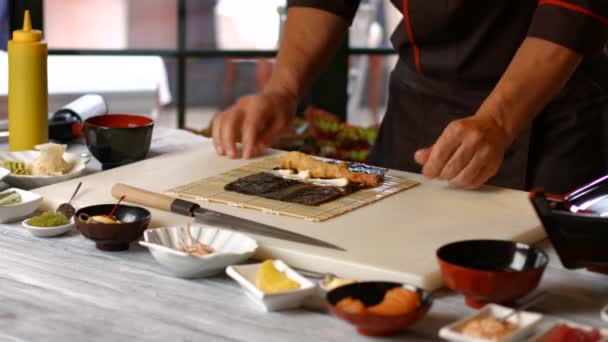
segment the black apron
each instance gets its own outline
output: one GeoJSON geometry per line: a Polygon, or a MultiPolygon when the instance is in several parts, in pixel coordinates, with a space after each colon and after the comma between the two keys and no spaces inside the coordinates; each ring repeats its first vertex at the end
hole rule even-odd
{"type": "MultiPolygon", "coordinates": [[[[517,138],[507,151],[498,174],[489,180],[488,184],[523,190],[540,187],[549,192],[564,193],[603,175],[606,169],[606,121],[608,117],[608,92],[583,70],[578,70],[560,93],[517,138]]],[[[450,121],[475,114],[480,105],[489,94],[492,89],[476,89],[466,84],[459,84],[453,81],[438,81],[417,73],[400,60],[391,75],[387,111],[381,126],[379,135],[368,160],[372,164],[412,172],[421,173],[421,168],[414,160],[415,150],[433,145],[450,121]]]]}

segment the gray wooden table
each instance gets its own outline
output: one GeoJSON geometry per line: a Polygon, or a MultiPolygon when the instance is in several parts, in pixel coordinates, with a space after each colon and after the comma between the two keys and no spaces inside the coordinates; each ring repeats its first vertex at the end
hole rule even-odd
{"type": "MultiPolygon", "coordinates": [[[[178,279],[167,274],[153,259],[147,250],[134,243],[128,251],[108,253],[96,250],[93,244],[74,231],[64,236],[53,238],[35,238],[16,224],[0,225],[0,341],[211,341],[218,340],[241,341],[364,341],[380,340],[359,336],[351,326],[335,318],[311,302],[310,308],[279,313],[264,313],[247,297],[238,285],[226,276],[195,280],[178,279]]],[[[545,241],[539,245],[550,254],[551,262],[544,276],[540,288],[549,294],[532,309],[547,315],[540,328],[559,318],[600,327],[608,327],[608,323],[600,321],[599,311],[603,305],[608,303],[608,277],[584,271],[570,271],[563,268],[549,244],[545,241]]],[[[430,341],[438,339],[437,334],[441,327],[476,311],[465,307],[462,296],[441,289],[435,293],[436,300],[427,317],[400,335],[387,340],[412,341],[430,341]]],[[[200,138],[183,131],[156,129],[151,155],[170,152],[198,142],[200,138]]],[[[89,172],[99,171],[99,163],[94,162],[89,165],[89,172]]],[[[74,146],[71,150],[86,152],[84,146],[74,146]]]]}

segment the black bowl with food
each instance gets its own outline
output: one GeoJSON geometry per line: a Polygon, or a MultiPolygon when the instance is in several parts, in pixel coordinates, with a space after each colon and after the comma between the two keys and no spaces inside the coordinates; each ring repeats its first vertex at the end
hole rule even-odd
{"type": "Polygon", "coordinates": [[[120,251],[128,249],[130,243],[139,239],[148,226],[151,218],[151,213],[146,209],[139,207],[123,205],[119,205],[112,218],[107,215],[114,209],[115,204],[103,204],[86,207],[77,211],[75,215],[75,220],[76,226],[83,236],[94,241],[98,249],[105,251],[120,251]]]}
{"type": "Polygon", "coordinates": [[[536,189],[530,193],[530,200],[542,224],[564,267],[571,269],[586,268],[592,271],[608,274],[608,248],[605,247],[608,240],[608,175],[564,195],[546,193],[539,189],[536,189]]]}
{"type": "Polygon", "coordinates": [[[135,115],[117,114],[110,114],[91,117],[84,122],[84,132],[88,149],[96,159],[100,161],[104,170],[124,165],[144,159],[148,153],[151,143],[154,121],[147,117],[135,115]]]}

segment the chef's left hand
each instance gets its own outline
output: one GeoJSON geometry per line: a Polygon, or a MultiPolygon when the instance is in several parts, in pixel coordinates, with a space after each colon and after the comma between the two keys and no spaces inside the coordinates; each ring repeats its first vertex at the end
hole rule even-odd
{"type": "Polygon", "coordinates": [[[426,178],[437,178],[446,180],[455,185],[469,189],[475,189],[480,187],[490,178],[496,174],[502,162],[507,148],[513,140],[499,124],[495,119],[489,116],[471,116],[450,122],[433,146],[418,150],[415,154],[415,159],[417,163],[423,166],[422,173],[426,178]]]}

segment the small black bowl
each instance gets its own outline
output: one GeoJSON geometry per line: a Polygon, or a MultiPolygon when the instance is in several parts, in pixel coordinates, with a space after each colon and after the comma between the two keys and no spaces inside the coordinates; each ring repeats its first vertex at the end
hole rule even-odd
{"type": "Polygon", "coordinates": [[[148,226],[151,218],[151,213],[146,209],[139,207],[123,205],[119,205],[114,215],[121,223],[114,224],[94,223],[87,223],[79,218],[81,214],[86,214],[90,216],[101,215],[108,215],[115,205],[113,204],[103,204],[86,207],[77,211],[75,215],[75,221],[77,229],[86,237],[94,241],[98,249],[105,251],[119,251],[128,249],[130,243],[139,239],[148,226]]]}
{"type": "Polygon", "coordinates": [[[548,237],[556,251],[562,264],[565,268],[572,269],[586,268],[591,271],[608,274],[608,249],[606,245],[608,238],[608,196],[608,178],[604,177],[596,182],[590,184],[570,194],[564,196],[551,194],[547,194],[540,190],[531,191],[530,199],[548,237]],[[581,207],[586,209],[575,209],[581,207]]]}
{"type": "Polygon", "coordinates": [[[104,170],[124,165],[144,159],[148,153],[151,143],[154,121],[147,117],[135,115],[117,114],[110,114],[92,117],[84,121],[84,132],[87,146],[92,155],[100,161],[104,170]]]}

